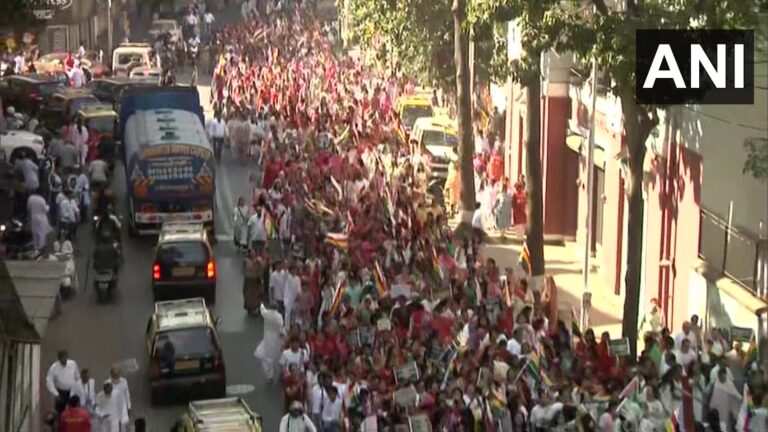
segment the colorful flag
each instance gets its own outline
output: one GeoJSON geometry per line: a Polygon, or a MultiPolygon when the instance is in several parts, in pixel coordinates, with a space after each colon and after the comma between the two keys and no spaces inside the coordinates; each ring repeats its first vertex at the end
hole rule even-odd
{"type": "Polygon", "coordinates": [[[339,233],[328,233],[325,238],[325,242],[343,251],[348,251],[349,247],[349,237],[347,234],[339,233]]]}
{"type": "Polygon", "coordinates": [[[374,273],[375,283],[379,299],[385,297],[389,289],[388,283],[386,277],[383,272],[379,263],[377,259],[374,264],[374,273]]]}
{"type": "Polygon", "coordinates": [[[527,275],[530,276],[532,271],[530,251],[528,247],[526,241],[523,245],[520,255],[520,263],[527,275]]]}
{"type": "Polygon", "coordinates": [[[742,404],[738,416],[736,428],[736,432],[746,432],[750,431],[750,420],[753,414],[754,410],[754,405],[749,389],[748,384],[745,383],[743,387],[743,395],[742,404]]]}
{"type": "Polygon", "coordinates": [[[529,362],[532,369],[537,375],[541,377],[541,381],[548,387],[552,387],[552,382],[541,366],[541,359],[538,353],[535,350],[531,352],[529,362]]]}
{"type": "Polygon", "coordinates": [[[675,414],[673,413],[670,418],[667,419],[665,423],[665,432],[676,432],[676,423],[677,423],[675,414]]]}
{"type": "Polygon", "coordinates": [[[531,388],[540,387],[546,389],[551,386],[551,382],[547,376],[539,372],[536,367],[530,359],[524,366],[522,372],[523,377],[525,378],[531,388]]]}
{"type": "Polygon", "coordinates": [[[330,316],[334,316],[338,309],[341,304],[342,299],[346,289],[346,279],[343,279],[339,284],[336,289],[333,298],[330,311],[330,316]]]}
{"type": "Polygon", "coordinates": [[[443,280],[445,276],[444,275],[443,269],[438,258],[436,251],[434,247],[432,247],[431,256],[432,254],[432,264],[433,270],[436,276],[441,280],[443,280]]]}
{"type": "Polygon", "coordinates": [[[617,398],[620,400],[625,398],[634,399],[640,390],[639,386],[640,382],[638,377],[634,377],[629,383],[622,391],[617,398]]]}

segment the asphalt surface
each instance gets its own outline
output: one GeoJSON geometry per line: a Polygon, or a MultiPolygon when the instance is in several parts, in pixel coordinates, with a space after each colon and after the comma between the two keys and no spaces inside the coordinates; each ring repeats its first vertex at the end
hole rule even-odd
{"type": "MultiPolygon", "coordinates": [[[[87,223],[80,228],[77,239],[79,292],[64,304],[60,315],[51,320],[44,336],[42,366],[43,379],[49,365],[53,363],[58,349],[66,349],[81,368],[88,368],[98,384],[107,379],[111,365],[118,363],[123,365],[130,388],[133,406],[131,418],[146,418],[149,431],[168,431],[186,407],[182,402],[168,406],[154,407],[150,405],[149,385],[146,370],[148,356],[145,335],[153,304],[151,289],[152,253],[156,238],[129,238],[125,226],[122,233],[125,262],[119,275],[118,287],[111,302],[103,304],[96,301],[90,264],[93,246],[91,225],[87,223]]],[[[239,196],[249,196],[248,175],[257,168],[253,163],[246,166],[237,161],[229,151],[225,151],[217,168],[216,201],[216,243],[214,253],[218,268],[217,283],[217,301],[213,308],[215,316],[222,318],[218,330],[223,349],[229,394],[244,397],[252,409],[263,416],[265,431],[276,431],[283,412],[280,384],[267,384],[260,365],[253,352],[262,338],[262,320],[245,313],[242,300],[242,257],[232,243],[233,223],[232,212],[239,196]]],[[[119,163],[111,185],[118,198],[118,213],[125,216],[125,176],[123,166],[119,163]]],[[[219,23],[231,23],[239,18],[236,8],[231,7],[216,16],[219,23]]],[[[200,96],[209,118],[208,87],[209,78],[201,76],[200,96]]],[[[49,410],[53,401],[42,383],[41,390],[44,410],[49,410]]],[[[189,72],[180,76],[180,82],[189,82],[189,72]]]]}

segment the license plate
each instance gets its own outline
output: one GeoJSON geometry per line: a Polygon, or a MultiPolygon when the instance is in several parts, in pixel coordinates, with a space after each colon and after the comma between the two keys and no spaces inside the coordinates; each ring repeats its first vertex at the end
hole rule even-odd
{"type": "Polygon", "coordinates": [[[105,289],[109,287],[109,284],[107,283],[100,283],[98,284],[99,288],[105,288],[105,289]]]}
{"type": "Polygon", "coordinates": [[[172,274],[173,276],[178,277],[187,277],[194,276],[195,272],[195,268],[191,267],[178,267],[173,269],[172,274]]]}
{"type": "Polygon", "coordinates": [[[177,371],[180,370],[190,370],[199,368],[199,360],[183,360],[181,361],[177,361],[175,364],[175,368],[177,371]]]}

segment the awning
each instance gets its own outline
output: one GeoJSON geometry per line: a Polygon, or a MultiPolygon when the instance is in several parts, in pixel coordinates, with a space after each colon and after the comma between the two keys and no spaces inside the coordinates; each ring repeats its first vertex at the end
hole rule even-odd
{"type": "MultiPolygon", "coordinates": [[[[586,138],[578,134],[569,131],[569,134],[566,138],[566,145],[575,152],[586,158],[588,149],[588,143],[586,138]]],[[[594,155],[594,165],[602,169],[605,169],[605,150],[596,143],[595,142],[594,155]]]]}
{"type": "Polygon", "coordinates": [[[60,287],[60,282],[65,270],[65,263],[56,261],[5,261],[0,263],[0,340],[6,340],[31,343],[40,343],[55,307],[57,297],[60,287]]]}

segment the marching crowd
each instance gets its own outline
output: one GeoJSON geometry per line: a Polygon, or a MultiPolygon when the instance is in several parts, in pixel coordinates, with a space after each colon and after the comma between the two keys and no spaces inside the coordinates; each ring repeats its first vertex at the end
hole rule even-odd
{"type": "MultiPolygon", "coordinates": [[[[396,138],[401,126],[393,107],[396,98],[413,90],[414,84],[396,73],[386,77],[376,76],[358,62],[337,52],[318,22],[298,12],[262,23],[256,19],[221,30],[228,44],[215,69],[211,94],[217,109],[215,129],[246,162],[256,158],[257,175],[252,176],[253,196],[240,199],[235,210],[235,241],[247,252],[243,292],[245,309],[263,315],[265,334],[255,353],[269,379],[281,379],[287,412],[280,424],[280,431],[397,430],[397,426],[427,424],[437,431],[540,431],[569,426],[572,430],[693,431],[706,430],[766,430],[763,372],[756,361],[754,339],[747,350],[713,330],[705,331],[694,315],[676,335],[663,325],[661,311],[654,303],[642,322],[645,346],[637,361],[610,348],[611,335],[578,330],[572,310],[561,311],[554,280],[536,287],[529,276],[525,248],[521,265],[503,269],[484,254],[482,235],[458,236],[448,227],[447,216],[427,191],[429,168],[396,138]]],[[[524,183],[501,178],[498,149],[479,132],[475,173],[488,202],[477,208],[496,211],[493,223],[478,212],[476,231],[494,223],[502,232],[512,225],[524,225],[524,183]]],[[[453,161],[448,175],[446,203],[449,209],[459,202],[458,164],[453,161]]]]}

